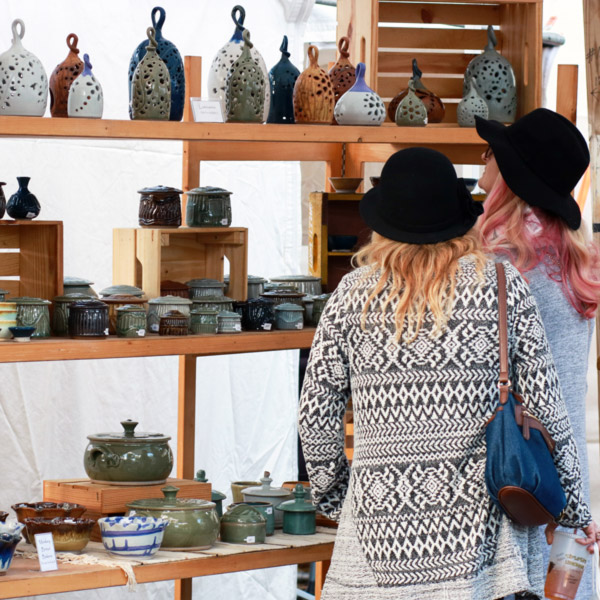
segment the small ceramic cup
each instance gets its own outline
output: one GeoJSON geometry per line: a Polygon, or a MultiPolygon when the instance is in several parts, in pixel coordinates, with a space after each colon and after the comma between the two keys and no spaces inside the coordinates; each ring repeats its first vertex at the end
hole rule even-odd
{"type": "Polygon", "coordinates": [[[18,342],[29,342],[36,328],[32,326],[12,326],[8,328],[12,335],[14,340],[18,342]]]}

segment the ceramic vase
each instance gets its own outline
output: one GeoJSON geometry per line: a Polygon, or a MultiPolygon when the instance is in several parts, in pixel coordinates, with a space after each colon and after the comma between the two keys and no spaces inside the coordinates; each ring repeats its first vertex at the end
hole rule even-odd
{"type": "Polygon", "coordinates": [[[90,62],[88,54],[84,54],[84,70],[75,80],[72,84],[69,90],[68,103],[68,117],[101,118],[103,111],[103,92],[100,84],[92,73],[92,65],[90,62]]]}
{"type": "Polygon", "coordinates": [[[493,27],[490,25],[487,30],[488,42],[483,52],[470,61],[465,73],[463,92],[464,96],[468,94],[469,79],[474,78],[477,92],[485,101],[489,110],[489,119],[495,120],[506,123],[513,123],[516,117],[517,102],[515,76],[510,62],[495,50],[497,42],[493,27]]]}
{"type": "Polygon", "coordinates": [[[308,55],[310,62],[309,67],[303,71],[297,80],[294,89],[294,115],[296,123],[310,123],[331,124],[335,105],[333,89],[329,75],[318,64],[319,51],[316,46],[310,45],[308,49],[308,55]]]}
{"type": "Polygon", "coordinates": [[[226,122],[252,122],[263,123],[264,99],[266,93],[266,79],[263,72],[249,53],[253,45],[250,39],[250,31],[246,28],[243,33],[244,44],[241,55],[233,64],[227,76],[226,85],[226,122]]]}
{"type": "MultiPolygon", "coordinates": [[[[208,81],[209,99],[219,100],[223,115],[226,116],[226,87],[227,77],[230,69],[242,52],[245,11],[242,6],[237,5],[232,8],[231,16],[235,24],[235,28],[232,38],[216,53],[209,70],[208,81]]],[[[255,47],[251,47],[250,53],[264,74],[264,80],[268,81],[268,73],[264,59],[255,47]]],[[[267,120],[270,108],[270,94],[266,93],[264,99],[263,122],[267,120]]]]}
{"type": "Polygon", "coordinates": [[[52,117],[68,117],[68,99],[70,89],[74,81],[84,69],[84,64],[79,57],[79,49],[77,48],[78,38],[77,34],[72,33],[67,36],[66,41],[69,51],[68,55],[63,62],[56,66],[51,75],[49,83],[50,101],[50,111],[52,117]]]}
{"type": "MultiPolygon", "coordinates": [[[[168,119],[172,121],[181,121],[183,114],[185,99],[185,81],[183,61],[177,47],[170,41],[163,37],[162,29],[166,16],[164,8],[158,6],[152,9],[151,15],[152,25],[154,29],[157,47],[156,51],[161,60],[165,63],[169,73],[171,86],[171,105],[168,119]]],[[[131,57],[129,67],[129,92],[130,104],[132,97],[132,87],[135,70],[146,54],[149,41],[144,39],[138,46],[131,57]]],[[[133,117],[130,108],[130,117],[133,117]]]]}
{"type": "Polygon", "coordinates": [[[339,125],[358,125],[379,126],[385,119],[386,113],[384,104],[380,96],[367,86],[364,78],[365,74],[365,64],[361,62],[357,64],[356,73],[356,79],[354,84],[337,102],[335,106],[334,113],[335,119],[339,125]]]}
{"type": "Polygon", "coordinates": [[[154,28],[148,27],[147,32],[149,40],[144,57],[136,67],[133,75],[131,87],[130,116],[135,120],[168,120],[170,115],[171,101],[171,91],[170,76],[166,65],[157,54],[157,45],[154,28]]]}
{"type": "Polygon", "coordinates": [[[408,85],[408,92],[398,105],[395,115],[395,121],[398,126],[425,126],[427,123],[427,110],[425,106],[415,93],[414,85],[411,78],[408,85]]]}
{"type": "MultiPolygon", "coordinates": [[[[438,123],[442,121],[445,115],[445,108],[441,99],[436,95],[425,87],[421,80],[422,72],[418,67],[417,60],[413,59],[412,63],[413,75],[412,79],[417,97],[423,102],[427,110],[428,123],[438,123]]],[[[394,97],[390,102],[388,106],[388,116],[391,121],[394,121],[397,107],[401,101],[408,93],[408,87],[394,97]]]]}
{"type": "Polygon", "coordinates": [[[335,65],[329,70],[329,74],[333,88],[335,102],[337,103],[342,96],[354,85],[356,78],[356,70],[349,60],[349,50],[350,39],[345,36],[338,41],[339,58],[335,65]]]}
{"type": "Polygon", "coordinates": [[[21,41],[25,33],[25,26],[23,20],[15,19],[12,24],[12,46],[0,56],[0,115],[43,116],[46,108],[48,91],[48,81],[46,73],[42,64],[36,56],[24,48],[21,41]],[[20,25],[20,32],[16,29],[20,25]]]}
{"type": "Polygon", "coordinates": [[[294,85],[301,72],[289,61],[290,54],[287,49],[288,47],[288,38],[284,34],[282,43],[280,47],[281,59],[269,72],[270,96],[270,108],[267,123],[294,123],[293,98],[294,85]]]}
{"type": "Polygon", "coordinates": [[[475,115],[479,116],[485,119],[489,118],[489,109],[487,104],[483,98],[478,94],[475,86],[473,80],[469,80],[467,92],[457,106],[457,121],[460,127],[475,127],[475,115]]]}
{"type": "Polygon", "coordinates": [[[3,186],[7,184],[4,182],[0,182],[0,220],[4,216],[6,208],[6,199],[4,194],[3,187],[3,186]]]}
{"type": "Polygon", "coordinates": [[[36,196],[29,191],[28,186],[31,177],[17,177],[19,188],[9,199],[6,209],[8,215],[14,219],[34,219],[39,215],[41,208],[36,196]]]}

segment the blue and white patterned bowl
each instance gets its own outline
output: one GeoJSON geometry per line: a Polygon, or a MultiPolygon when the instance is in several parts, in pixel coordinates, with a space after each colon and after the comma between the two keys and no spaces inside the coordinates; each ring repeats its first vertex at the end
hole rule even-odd
{"type": "Polygon", "coordinates": [[[0,575],[3,575],[9,568],[17,545],[21,538],[21,533],[25,526],[23,524],[16,522],[0,522],[0,575]]]}
{"type": "Polygon", "coordinates": [[[155,554],[160,547],[168,521],[161,518],[132,516],[124,517],[119,516],[115,517],[106,517],[98,519],[103,544],[106,550],[116,556],[139,557],[149,557],[155,554]]]}

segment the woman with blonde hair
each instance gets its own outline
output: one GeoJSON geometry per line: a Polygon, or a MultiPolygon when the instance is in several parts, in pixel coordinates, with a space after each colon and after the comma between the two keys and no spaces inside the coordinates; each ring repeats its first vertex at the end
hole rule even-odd
{"type": "MultiPolygon", "coordinates": [[[[340,521],[332,560],[323,591],[322,600],[494,600],[516,592],[542,595],[544,575],[537,529],[513,525],[487,494],[484,476],[486,458],[485,425],[498,403],[499,360],[497,282],[494,262],[485,258],[475,223],[483,208],[472,199],[449,160],[437,151],[413,147],[396,153],[387,160],[378,186],[364,195],[360,205],[362,218],[374,231],[370,242],[356,254],[356,269],[344,277],[326,305],[314,338],[302,392],[299,413],[299,430],[315,503],[321,513],[340,521]],[[354,414],[354,454],[351,468],[344,454],[343,416],[351,394],[354,414]]],[[[505,261],[510,369],[513,388],[527,396],[528,404],[556,441],[555,462],[568,503],[559,521],[568,527],[586,527],[591,534],[597,530],[582,495],[577,451],[536,303],[517,269],[505,261]]]]}

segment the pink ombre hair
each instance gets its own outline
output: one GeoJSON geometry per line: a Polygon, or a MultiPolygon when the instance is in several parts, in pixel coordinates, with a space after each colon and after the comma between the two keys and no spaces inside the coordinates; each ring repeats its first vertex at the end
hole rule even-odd
{"type": "Polygon", "coordinates": [[[574,232],[560,217],[536,207],[531,207],[512,192],[500,174],[484,204],[484,213],[478,222],[485,251],[507,256],[523,275],[541,263],[545,265],[549,277],[560,283],[565,296],[578,313],[587,318],[591,318],[595,315],[600,297],[600,253],[597,246],[587,240],[582,226],[574,232]],[[528,226],[532,211],[542,229],[528,226]]]}

